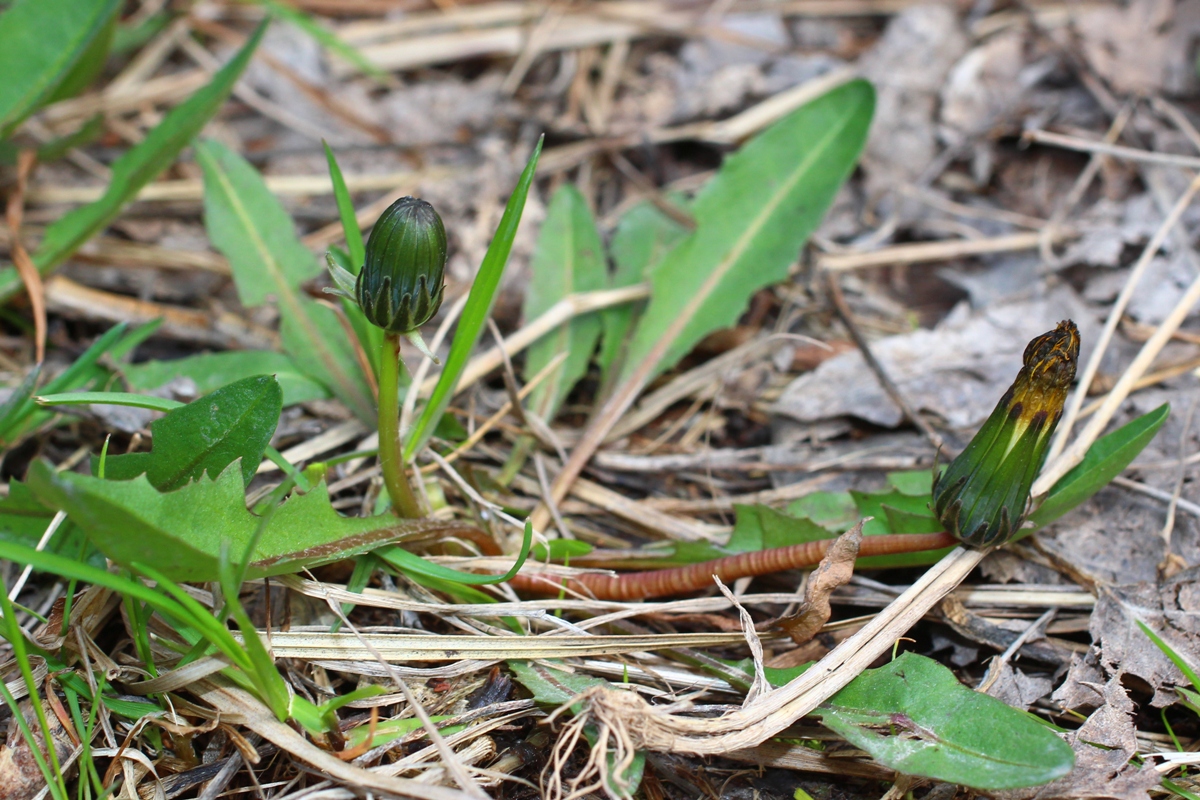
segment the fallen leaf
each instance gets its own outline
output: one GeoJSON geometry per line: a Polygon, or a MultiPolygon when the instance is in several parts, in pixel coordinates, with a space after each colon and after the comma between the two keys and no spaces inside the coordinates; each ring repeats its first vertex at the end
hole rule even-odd
{"type": "MultiPolygon", "coordinates": [[[[1099,328],[1091,313],[1070,287],[1061,286],[1037,299],[999,304],[972,311],[966,303],[958,305],[934,330],[919,330],[886,338],[873,344],[873,353],[914,409],[935,412],[952,427],[966,429],[982,423],[1018,371],[1026,342],[1059,320],[1070,317],[1078,324],[1084,344],[1081,362],[1085,364],[1099,328]]],[[[789,384],[773,408],[775,413],[806,423],[846,415],[891,428],[902,422],[904,414],[886,393],[858,350],[831,358],[789,384]]]]}
{"type": "Polygon", "coordinates": [[[1162,778],[1153,767],[1141,769],[1129,761],[1137,752],[1136,731],[1134,725],[1134,707],[1121,684],[1120,676],[1116,675],[1100,689],[1105,703],[1091,715],[1080,728],[1066,738],[1076,753],[1075,767],[1067,776],[1040,787],[995,793],[998,800],[1062,800],[1100,797],[1115,800],[1149,800],[1148,790],[1159,786],[1162,778]]]}
{"type": "Polygon", "coordinates": [[[1200,651],[1200,584],[1194,579],[1175,580],[1159,586],[1144,583],[1127,586],[1102,587],[1091,618],[1090,633],[1100,652],[1099,663],[1108,674],[1129,674],[1145,681],[1155,690],[1151,705],[1162,708],[1177,701],[1172,686],[1186,683],[1184,676],[1163,652],[1149,640],[1136,624],[1139,620],[1151,628],[1177,652],[1195,662],[1195,654],[1200,651]]]}
{"type": "MultiPolygon", "coordinates": [[[[46,782],[35,758],[33,751],[14,718],[10,718],[4,744],[0,749],[0,800],[30,800],[46,788],[46,782]]],[[[73,749],[71,741],[51,708],[46,705],[44,714],[51,729],[51,736],[60,763],[64,762],[73,749]]],[[[20,702],[20,711],[34,735],[36,743],[45,756],[45,735],[29,701],[20,702]]]]}
{"type": "Polygon", "coordinates": [[[1084,56],[1092,67],[1118,94],[1147,95],[1162,93],[1174,95],[1194,94],[1197,88],[1192,41],[1200,31],[1200,4],[1192,0],[1134,0],[1126,4],[1099,4],[1089,7],[1075,16],[1074,25],[1084,56]]]}
{"type": "Polygon", "coordinates": [[[833,591],[850,580],[862,539],[863,520],[850,530],[838,537],[807,581],[803,603],[797,613],[776,620],[775,625],[785,631],[797,645],[810,641],[832,615],[829,598],[833,591]]]}
{"type": "Polygon", "coordinates": [[[894,16],[876,45],[859,60],[860,69],[876,88],[877,98],[875,120],[863,159],[868,193],[872,195],[916,178],[925,170],[937,153],[936,112],[939,92],[950,69],[967,49],[968,43],[953,7],[940,4],[922,4],[910,7],[894,16]]]}

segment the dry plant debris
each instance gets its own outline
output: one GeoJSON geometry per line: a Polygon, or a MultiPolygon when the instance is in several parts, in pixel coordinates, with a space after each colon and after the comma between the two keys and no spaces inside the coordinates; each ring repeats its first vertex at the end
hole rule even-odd
{"type": "Polygon", "coordinates": [[[0,547],[6,555],[40,551],[38,568],[1,560],[5,740],[0,748],[0,798],[953,797],[957,790],[1004,798],[1154,797],[1200,795],[1200,82],[1192,44],[1200,32],[1195,0],[918,2],[915,0],[513,2],[475,0],[15,0],[0,7],[0,547]],[[955,549],[928,508],[933,469],[969,442],[1011,380],[1027,340],[1070,317],[1081,330],[1080,374],[1034,496],[1065,485],[1030,518],[1038,527],[998,552],[955,549]],[[418,522],[386,515],[388,491],[377,458],[378,345],[354,307],[324,291],[323,258],[358,271],[366,232],[388,207],[407,194],[430,202],[445,221],[445,302],[422,331],[441,364],[398,342],[413,387],[399,409],[418,522]],[[685,567],[655,591],[629,572],[685,567]],[[1103,433],[1109,458],[1070,471],[1103,433]],[[1087,493],[1072,476],[1120,463],[1087,493]],[[480,274],[496,282],[495,297],[469,299],[480,274]],[[956,728],[956,709],[995,723],[956,728]]]}

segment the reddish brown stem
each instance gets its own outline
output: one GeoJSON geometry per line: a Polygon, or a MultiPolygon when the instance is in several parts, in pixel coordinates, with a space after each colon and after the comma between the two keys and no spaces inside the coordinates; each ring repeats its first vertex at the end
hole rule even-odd
{"type": "MultiPolygon", "coordinates": [[[[689,593],[711,587],[713,574],[725,582],[792,569],[811,567],[819,563],[835,539],[827,539],[789,546],[739,554],[685,566],[617,575],[601,573],[583,573],[568,579],[543,572],[520,573],[509,582],[517,590],[546,595],[557,594],[564,590],[603,600],[626,601],[689,593]]],[[[941,549],[959,544],[949,532],[927,534],[896,534],[863,537],[858,557],[887,555],[941,549]]]]}

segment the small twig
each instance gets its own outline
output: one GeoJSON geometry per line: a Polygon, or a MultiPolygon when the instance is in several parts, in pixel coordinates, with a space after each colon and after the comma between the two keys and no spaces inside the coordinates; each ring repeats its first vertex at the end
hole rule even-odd
{"type": "Polygon", "coordinates": [[[1200,519],[1200,504],[1181,498],[1176,498],[1173,494],[1138,482],[1121,476],[1113,478],[1112,483],[1152,498],[1168,503],[1174,501],[1178,510],[1186,512],[1200,519]]]}
{"type": "MultiPolygon", "coordinates": [[[[959,240],[905,243],[865,252],[829,253],[817,256],[816,266],[823,271],[846,271],[872,267],[942,261],[970,256],[1036,249],[1044,236],[1038,231],[1017,233],[975,240],[959,240]]],[[[1076,237],[1075,232],[1060,230],[1053,232],[1052,239],[1056,242],[1076,237]]]]}
{"type": "Polygon", "coordinates": [[[976,690],[986,694],[998,678],[1006,664],[1014,657],[1018,650],[1036,634],[1047,626],[1057,613],[1058,607],[1052,607],[1026,628],[1008,647],[1004,652],[993,660],[976,690]]]}
{"type": "Polygon", "coordinates": [[[550,513],[561,538],[568,539],[574,538],[571,534],[556,503],[551,495],[550,484],[545,465],[545,459],[540,451],[534,451],[533,458],[539,486],[541,490],[542,499],[550,513]]]}
{"type": "Polygon", "coordinates": [[[1160,537],[1164,542],[1167,554],[1167,558],[1171,558],[1171,540],[1175,525],[1177,507],[1181,499],[1181,495],[1186,476],[1185,462],[1187,457],[1187,442],[1197,404],[1197,399],[1194,395],[1185,418],[1179,444],[1179,469],[1175,487],[1172,493],[1163,527],[1160,533],[1160,537]]]}
{"type": "Polygon", "coordinates": [[[497,349],[502,357],[502,375],[509,398],[509,404],[512,412],[537,440],[556,451],[562,461],[566,460],[567,456],[562,444],[550,429],[546,422],[535,414],[526,410],[521,402],[522,392],[517,383],[515,372],[509,356],[503,345],[504,339],[493,319],[488,316],[487,323],[497,345],[497,349]]]}
{"type": "Polygon", "coordinates": [[[1098,153],[1135,162],[1165,165],[1195,169],[1200,169],[1200,158],[1151,151],[1101,142],[1039,130],[1025,132],[1023,140],[1052,145],[1080,152],[1098,153]]]}
{"type": "MultiPolygon", "coordinates": [[[[1099,153],[1094,153],[1066,196],[1054,211],[1049,221],[1041,231],[1042,237],[1039,246],[1040,256],[1049,268],[1058,267],[1058,260],[1053,253],[1052,237],[1081,199],[1105,162],[1105,157],[1099,153]]],[[[1112,144],[1117,141],[1133,113],[1134,107],[1133,103],[1127,103],[1112,123],[1104,138],[1105,144],[1112,144]]]]}
{"type": "MultiPolygon", "coordinates": [[[[383,656],[344,614],[339,603],[328,601],[328,606],[365,649],[372,653],[376,660],[388,673],[394,684],[399,688],[411,710],[421,723],[441,757],[448,772],[468,796],[486,799],[487,795],[467,771],[454,752],[446,743],[444,738],[422,705],[403,679],[383,656]]],[[[310,573],[309,579],[319,583],[310,573]]]]}
{"type": "Polygon", "coordinates": [[[559,368],[569,355],[569,351],[562,351],[555,356],[531,379],[518,392],[516,403],[511,399],[507,400],[495,413],[474,429],[470,435],[451,452],[445,456],[446,463],[452,463],[464,454],[468,452],[480,441],[532,392],[539,385],[559,368]]]}
{"type": "Polygon", "coordinates": [[[845,299],[836,275],[826,272],[826,278],[831,300],[835,311],[861,352],[865,361],[874,373],[881,386],[910,422],[919,428],[939,453],[944,447],[944,443],[940,436],[924,418],[911,406],[900,390],[874,355],[867,341],[853,319],[852,313],[845,299]]]}

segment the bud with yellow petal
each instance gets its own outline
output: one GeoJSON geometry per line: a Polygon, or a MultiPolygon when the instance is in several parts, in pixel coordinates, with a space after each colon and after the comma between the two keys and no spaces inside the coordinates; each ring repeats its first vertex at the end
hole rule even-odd
{"type": "Polygon", "coordinates": [[[1074,380],[1079,351],[1079,333],[1073,321],[1065,320],[1053,330],[1030,341],[1023,355],[1023,366],[1016,379],[967,448],[935,478],[933,493],[934,512],[947,529],[965,544],[976,547],[988,547],[1006,543],[1018,532],[1029,510],[1031,487],[1040,469],[1055,428],[1061,417],[1067,393],[1074,380]]]}

